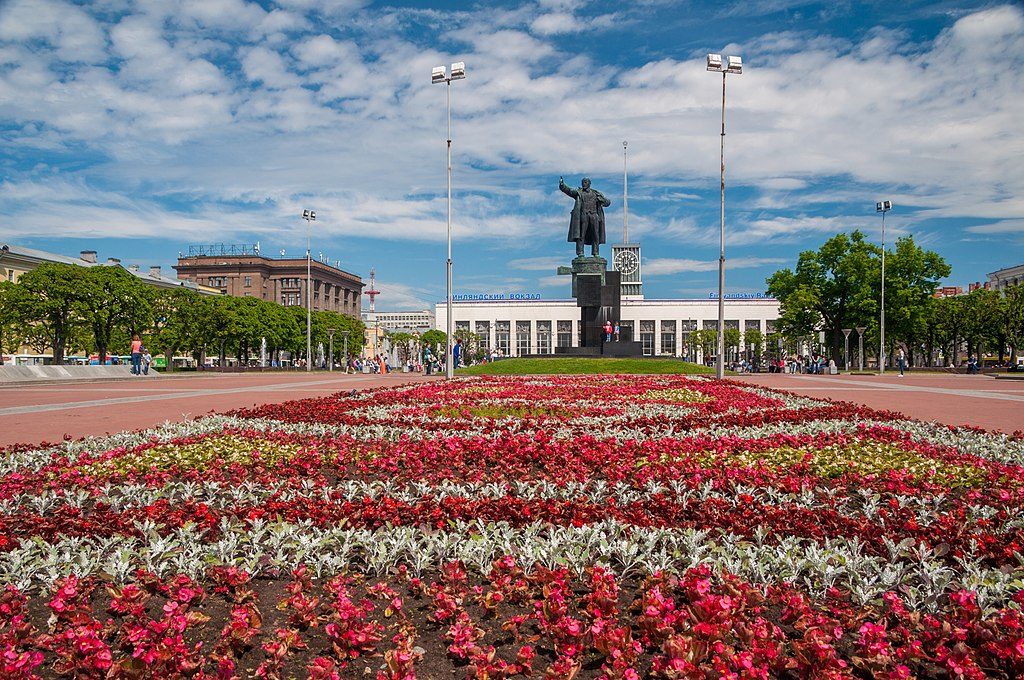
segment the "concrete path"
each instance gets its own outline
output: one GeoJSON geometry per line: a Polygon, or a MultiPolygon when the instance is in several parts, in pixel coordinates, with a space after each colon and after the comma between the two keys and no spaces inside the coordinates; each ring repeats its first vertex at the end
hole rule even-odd
{"type": "Polygon", "coordinates": [[[337,392],[438,379],[412,374],[373,375],[315,372],[311,373],[197,374],[154,381],[147,380],[8,387],[0,388],[0,447],[15,443],[39,443],[45,441],[59,441],[65,434],[75,438],[150,427],[169,420],[174,421],[261,404],[328,395],[337,392]]]}
{"type": "Polygon", "coordinates": [[[975,426],[1009,433],[1024,429],[1024,381],[998,380],[984,375],[908,374],[901,379],[893,372],[882,376],[755,374],[735,376],[736,380],[789,391],[806,396],[856,402],[875,408],[896,411],[917,419],[942,422],[947,424],[975,426]]]}

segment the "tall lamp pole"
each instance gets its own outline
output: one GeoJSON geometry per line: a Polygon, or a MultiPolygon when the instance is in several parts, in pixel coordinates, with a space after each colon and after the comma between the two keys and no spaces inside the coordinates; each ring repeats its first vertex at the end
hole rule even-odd
{"type": "Polygon", "coordinates": [[[724,64],[720,54],[707,54],[707,71],[722,72],[722,108],[720,154],[721,161],[720,170],[720,247],[719,270],[717,349],[716,376],[719,380],[724,378],[725,359],[724,320],[725,254],[725,172],[724,151],[725,127],[726,87],[726,77],[727,73],[742,74],[742,58],[734,56],[728,56],[724,64]]]}
{"type": "Polygon", "coordinates": [[[348,374],[348,369],[349,365],[348,358],[348,339],[350,331],[346,330],[342,330],[343,340],[343,349],[344,365],[345,373],[348,374]]]}
{"type": "Polygon", "coordinates": [[[853,329],[851,328],[843,328],[842,331],[844,335],[844,370],[849,371],[849,336],[853,329]]]}
{"type": "Polygon", "coordinates": [[[864,350],[863,346],[865,327],[856,327],[858,334],[859,352],[858,350],[859,371],[863,372],[864,368],[864,350]]]}
{"type": "Polygon", "coordinates": [[[892,209],[892,202],[888,200],[876,202],[876,213],[881,213],[882,217],[881,238],[882,251],[881,258],[881,282],[880,327],[879,364],[879,373],[884,375],[885,365],[885,355],[884,351],[885,335],[885,214],[892,209]]]}
{"type": "Polygon", "coordinates": [[[329,371],[333,372],[334,359],[333,348],[333,339],[336,329],[334,328],[328,328],[329,342],[329,358],[328,365],[329,371]]]}
{"type": "Polygon", "coordinates": [[[307,372],[312,371],[311,351],[312,347],[311,340],[311,242],[311,222],[316,220],[316,212],[307,209],[303,211],[302,216],[307,222],[307,254],[306,252],[307,266],[306,295],[307,323],[307,343],[306,366],[307,372]]]}
{"type": "Polygon", "coordinates": [[[450,379],[454,376],[454,369],[452,353],[453,349],[453,316],[452,293],[453,286],[452,271],[452,165],[451,157],[452,151],[451,116],[451,81],[465,78],[465,62],[458,62],[451,65],[450,75],[446,74],[444,65],[432,68],[432,83],[446,83],[447,123],[447,257],[446,335],[447,351],[445,364],[446,368],[446,377],[450,379]]]}

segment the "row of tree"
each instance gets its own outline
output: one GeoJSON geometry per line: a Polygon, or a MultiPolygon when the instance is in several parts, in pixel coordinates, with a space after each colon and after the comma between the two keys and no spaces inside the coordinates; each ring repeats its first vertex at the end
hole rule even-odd
{"type": "MultiPolygon", "coordinates": [[[[950,275],[950,267],[939,254],[919,247],[910,236],[899,239],[893,249],[885,252],[885,355],[891,360],[900,346],[919,364],[932,365],[941,354],[944,362],[956,364],[967,355],[981,356],[985,348],[1003,361],[1007,350],[1013,355],[1024,346],[1024,289],[1021,285],[1004,292],[981,289],[964,296],[933,298],[940,280],[950,275]]],[[[782,269],[767,279],[769,293],[780,300],[780,317],[777,330],[786,338],[817,337],[821,331],[825,334],[826,353],[840,363],[844,349],[843,329],[865,327],[865,349],[875,356],[879,345],[882,273],[882,248],[867,241],[861,231],[834,235],[816,251],[801,252],[795,269],[782,269]]]]}
{"type": "MultiPolygon", "coordinates": [[[[200,364],[208,354],[218,354],[222,364],[230,352],[242,363],[261,352],[264,340],[270,357],[279,361],[286,351],[291,357],[306,356],[306,308],[287,306],[253,297],[207,296],[183,287],[164,289],[154,288],[119,266],[85,267],[55,263],[45,263],[21,276],[17,283],[0,282],[0,354],[27,345],[39,352],[52,351],[54,363],[62,363],[69,352],[80,351],[98,354],[102,364],[109,354],[127,354],[131,337],[138,333],[153,354],[163,353],[168,357],[190,355],[200,364]]],[[[359,352],[364,340],[364,325],[359,319],[331,312],[315,311],[311,321],[313,347],[330,344],[328,329],[333,328],[339,341],[346,336],[350,354],[359,352]]]]}

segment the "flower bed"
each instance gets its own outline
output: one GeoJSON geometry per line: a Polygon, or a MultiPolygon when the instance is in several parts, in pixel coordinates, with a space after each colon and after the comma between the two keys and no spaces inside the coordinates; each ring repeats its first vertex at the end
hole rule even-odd
{"type": "Polygon", "coordinates": [[[908,421],[897,415],[700,378],[666,376],[465,379],[292,402],[47,448],[11,447],[0,458],[0,663],[2,677],[407,678],[1018,677],[1024,674],[1024,439],[908,421]]]}

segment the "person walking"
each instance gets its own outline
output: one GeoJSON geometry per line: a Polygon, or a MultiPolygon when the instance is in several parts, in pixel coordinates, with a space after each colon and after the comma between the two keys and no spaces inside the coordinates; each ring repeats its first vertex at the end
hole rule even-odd
{"type": "Polygon", "coordinates": [[[897,362],[899,370],[899,374],[898,377],[904,377],[904,373],[906,365],[906,356],[903,348],[901,347],[898,351],[897,358],[897,362]]]}
{"type": "Polygon", "coordinates": [[[153,360],[153,358],[150,352],[146,347],[142,347],[142,371],[143,375],[148,375],[149,370],[153,360]]]}
{"type": "Polygon", "coordinates": [[[456,342],[453,348],[453,369],[456,369],[460,367],[462,358],[462,344],[460,339],[455,341],[456,342]]]}
{"type": "Polygon", "coordinates": [[[133,334],[131,344],[130,342],[131,365],[131,373],[134,375],[141,375],[142,349],[142,342],[138,334],[133,334]]]}

